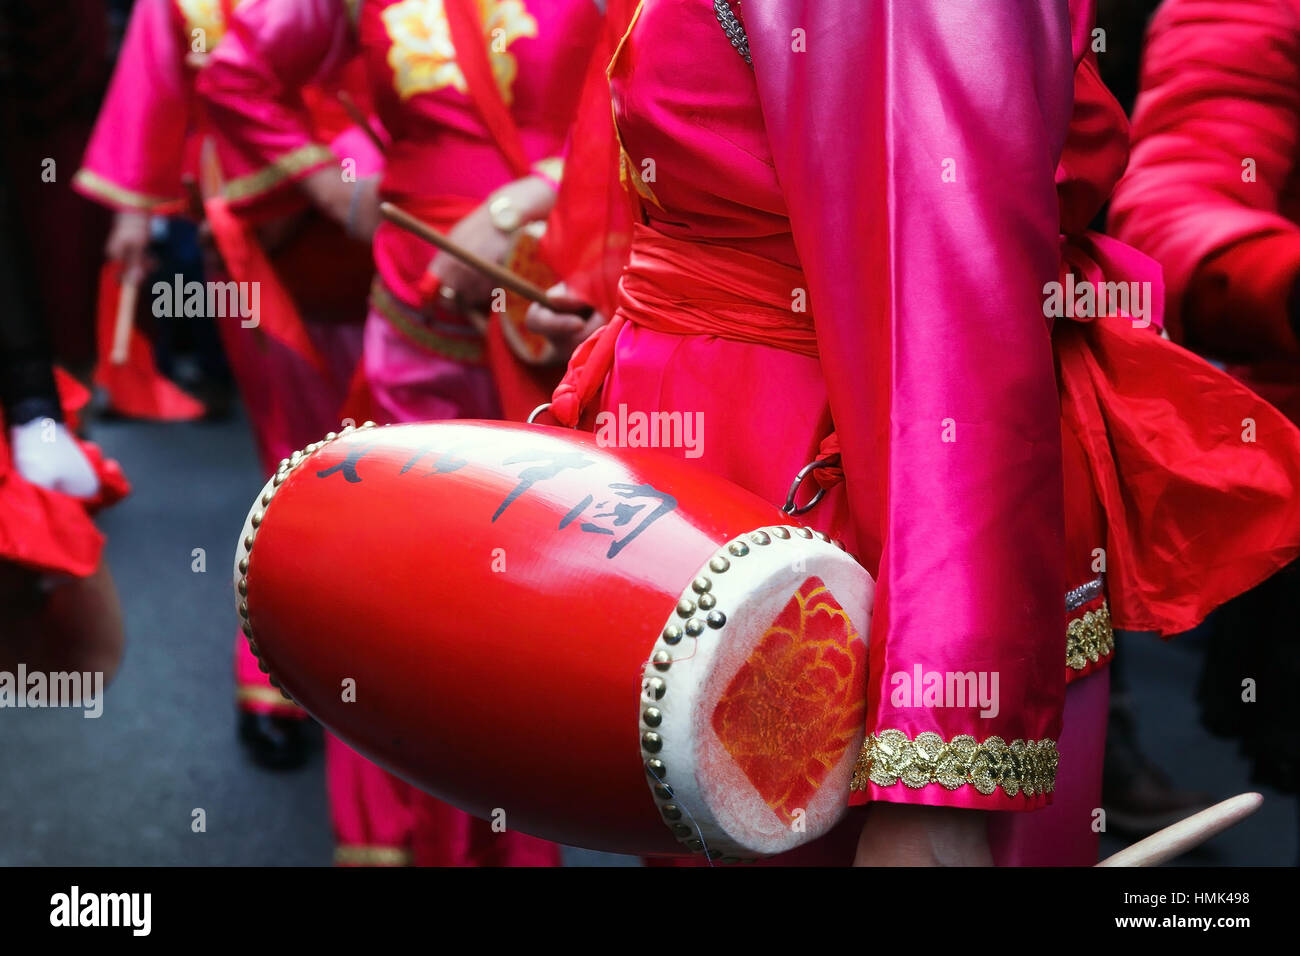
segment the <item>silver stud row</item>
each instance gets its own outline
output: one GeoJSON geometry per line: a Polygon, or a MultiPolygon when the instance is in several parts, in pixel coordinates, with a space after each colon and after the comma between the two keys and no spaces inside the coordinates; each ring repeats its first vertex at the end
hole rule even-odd
{"type": "MultiPolygon", "coordinates": [[[[675,801],[667,767],[659,755],[664,743],[660,730],[663,715],[657,704],[669,692],[666,676],[675,660],[672,651],[686,635],[697,639],[708,630],[719,631],[727,624],[727,614],[717,607],[717,600],[713,593],[713,575],[726,574],[734,564],[751,553],[751,545],[760,548],[771,545],[775,539],[790,540],[795,537],[822,540],[845,550],[843,544],[818,531],[804,527],[783,525],[761,528],[732,540],[712,556],[707,565],[708,573],[696,577],[676,605],[674,616],[659,636],[649,662],[655,673],[644,678],[642,688],[641,741],[645,768],[654,798],[664,821],[678,841],[694,853],[705,853],[706,847],[694,829],[683,821],[683,812],[675,801]]],[[[725,855],[718,861],[728,864],[754,861],[725,855]]]]}
{"type": "Polygon", "coordinates": [[[284,483],[292,472],[313,454],[329,443],[352,432],[376,427],[376,422],[368,421],[357,427],[348,424],[339,432],[329,432],[323,440],[311,444],[280,461],[270,487],[263,491],[258,503],[258,509],[252,515],[250,522],[252,529],[242,540],[243,554],[238,562],[239,577],[236,583],[241,628],[261,671],[267,674],[269,681],[286,700],[292,701],[292,697],[286,693],[260,656],[251,627],[249,609],[247,600],[248,588],[247,578],[251,556],[258,530],[265,519],[267,510],[276,492],[284,483]]]}

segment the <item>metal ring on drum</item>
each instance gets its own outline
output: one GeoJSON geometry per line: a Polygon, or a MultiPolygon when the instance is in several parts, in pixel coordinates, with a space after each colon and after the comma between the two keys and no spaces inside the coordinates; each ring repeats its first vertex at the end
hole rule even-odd
{"type": "Polygon", "coordinates": [[[810,501],[801,506],[796,506],[796,498],[799,488],[809,475],[817,469],[827,467],[837,467],[840,463],[839,453],[820,459],[816,459],[802,467],[792,482],[782,512],[792,516],[800,516],[812,510],[825,496],[826,491],[824,487],[819,488],[810,501]]]}

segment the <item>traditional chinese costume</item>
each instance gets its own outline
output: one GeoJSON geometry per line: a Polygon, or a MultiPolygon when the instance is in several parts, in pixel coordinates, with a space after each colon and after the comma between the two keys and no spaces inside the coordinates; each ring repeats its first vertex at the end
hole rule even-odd
{"type": "MultiPolygon", "coordinates": [[[[74,185],[84,194],[115,209],[171,216],[193,210],[195,190],[204,189],[209,223],[217,237],[231,279],[258,284],[262,306],[258,328],[241,327],[241,316],[219,318],[216,324],[250,418],[264,470],[339,424],[339,417],[361,350],[360,318],[366,278],[364,245],[336,241],[320,223],[308,224],[269,264],[252,231],[257,222],[293,211],[294,196],[269,192],[260,206],[249,206],[232,216],[215,190],[222,177],[241,172],[222,169],[208,140],[208,124],[194,91],[196,76],[225,36],[237,0],[140,0],[134,6],[113,79],[74,185]],[[361,274],[361,287],[349,297],[347,288],[331,287],[331,295],[321,295],[315,273],[322,244],[346,261],[332,263],[332,275],[361,274]]],[[[331,89],[307,90],[312,127],[357,157],[361,176],[378,166],[377,152],[348,122],[331,89]]],[[[275,690],[257,667],[241,633],[235,636],[236,697],[241,711],[297,718],[302,713],[275,690]]]]}
{"type": "MultiPolygon", "coordinates": [[[[867,728],[852,802],[885,801],[1009,811],[990,818],[991,847],[998,863],[1094,863],[1112,626],[1176,634],[1300,553],[1300,434],[1247,390],[1157,335],[1160,270],[1136,251],[1086,230],[1125,165],[1124,115],[1098,78],[1091,46],[1092,3],[960,5],[934,0],[881,0],[851,5],[777,0],[643,0],[608,72],[625,183],[636,191],[640,214],[616,296],[602,299],[609,272],[588,253],[570,256],[571,282],[614,317],[576,353],[551,409],[563,425],[591,424],[596,409],[702,413],[708,437],[697,463],[779,503],[802,465],[818,458],[825,498],[805,520],[846,542],[879,582],[870,647],[867,728]],[[1149,315],[1113,308],[1051,315],[1052,289],[1133,281],[1152,295],[1149,315]],[[998,675],[1000,707],[932,698],[907,686],[915,675],[998,675]],[[1241,443],[1241,419],[1252,416],[1271,437],[1255,445],[1241,443]]],[[[579,236],[582,222],[609,222],[609,204],[577,190],[560,198],[561,232],[579,236]]],[[[854,841],[827,837],[800,858],[849,862],[854,841]]],[[[599,109],[578,120],[596,128],[599,109]]]]}

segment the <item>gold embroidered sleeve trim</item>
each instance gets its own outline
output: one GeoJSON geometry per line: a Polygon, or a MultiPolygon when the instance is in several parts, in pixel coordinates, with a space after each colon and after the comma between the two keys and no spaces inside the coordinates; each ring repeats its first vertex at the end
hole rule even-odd
{"type": "Polygon", "coordinates": [[[74,175],[73,182],[79,189],[115,207],[154,213],[162,215],[185,209],[186,201],[184,197],[160,197],[136,192],[119,185],[86,168],[82,168],[74,175]]]}
{"type": "Polygon", "coordinates": [[[1090,663],[1095,663],[1113,653],[1115,646],[1114,633],[1107,604],[1103,603],[1100,607],[1086,613],[1081,617],[1069,622],[1067,629],[1066,665],[1073,670],[1083,670],[1090,663]]]}
{"type": "Polygon", "coordinates": [[[902,783],[916,790],[936,783],[951,791],[969,785],[984,795],[991,795],[1001,788],[1008,796],[1045,794],[1053,791],[1059,757],[1055,741],[1048,739],[1033,741],[1015,740],[1009,745],[1001,737],[993,736],[980,743],[971,735],[960,735],[947,742],[934,732],[923,732],[912,739],[900,730],[889,729],[868,735],[859,757],[852,782],[852,790],[866,790],[869,782],[884,787],[902,783]]]}
{"type": "Polygon", "coordinates": [[[240,177],[228,181],[222,191],[225,198],[232,203],[244,201],[270,191],[282,183],[316,166],[338,162],[331,149],[319,144],[311,143],[293,150],[281,156],[268,166],[240,177]]]}

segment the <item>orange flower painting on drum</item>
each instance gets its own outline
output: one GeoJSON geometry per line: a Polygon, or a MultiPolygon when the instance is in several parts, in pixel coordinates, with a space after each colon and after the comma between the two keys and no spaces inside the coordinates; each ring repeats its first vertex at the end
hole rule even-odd
{"type": "Polygon", "coordinates": [[[808,578],[772,623],[714,708],[712,724],[721,742],[767,804],[789,824],[796,810],[805,807],[826,777],[860,736],[865,718],[866,645],[846,613],[819,577],[808,578]]]}
{"type": "MultiPolygon", "coordinates": [[[[443,0],[407,0],[384,9],[381,18],[392,43],[387,60],[393,72],[394,87],[404,101],[419,93],[435,91],[450,85],[463,94],[468,92],[466,80],[458,64],[443,0]]],[[[508,51],[509,44],[522,37],[537,37],[537,22],[528,12],[522,0],[477,0],[485,34],[484,39],[495,80],[506,103],[512,103],[514,82],[518,69],[516,58],[508,51]]]]}

